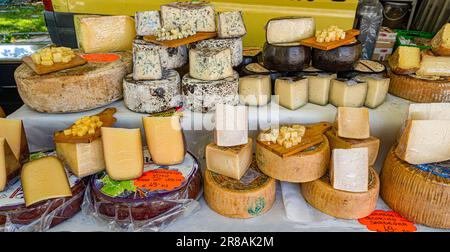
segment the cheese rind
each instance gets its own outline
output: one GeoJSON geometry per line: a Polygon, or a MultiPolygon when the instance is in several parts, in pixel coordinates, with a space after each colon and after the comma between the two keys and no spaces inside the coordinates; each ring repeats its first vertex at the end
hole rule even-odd
{"type": "Polygon", "coordinates": [[[209,49],[207,48],[216,49],[225,49],[229,48],[231,52],[231,62],[233,67],[237,67],[242,63],[243,59],[243,46],[242,37],[236,38],[216,38],[204,40],[197,42],[193,43],[189,45],[190,49],[200,49],[204,48],[209,49]]]}
{"type": "Polygon", "coordinates": [[[348,81],[346,80],[336,79],[331,81],[330,91],[329,98],[329,102],[337,107],[360,107],[364,105],[367,93],[368,87],[367,82],[348,81]]]}
{"type": "Polygon", "coordinates": [[[240,11],[230,11],[228,12],[222,12],[218,13],[218,37],[221,38],[230,38],[241,37],[245,35],[247,33],[245,25],[242,16],[242,12],[240,11]]]}
{"type": "Polygon", "coordinates": [[[141,36],[154,35],[157,30],[161,27],[160,15],[159,11],[143,11],[141,12],[136,12],[135,15],[135,26],[137,36],[141,36]]]}
{"type": "Polygon", "coordinates": [[[446,22],[442,27],[436,34],[431,41],[432,50],[436,55],[445,56],[450,56],[450,24],[446,22]]]}
{"type": "Polygon", "coordinates": [[[369,112],[367,108],[338,107],[336,119],[336,123],[337,133],[339,137],[354,139],[365,139],[370,137],[370,133],[369,112]]]}
{"type": "Polygon", "coordinates": [[[215,114],[215,119],[214,142],[215,144],[222,147],[234,146],[246,144],[248,143],[248,110],[246,106],[233,106],[220,103],[216,105],[215,114]]]}
{"type": "Polygon", "coordinates": [[[291,110],[295,110],[305,105],[308,101],[308,79],[295,77],[282,77],[275,80],[275,95],[277,95],[277,100],[280,105],[287,108],[291,110]]]}
{"type": "Polygon", "coordinates": [[[423,53],[422,55],[422,59],[420,64],[420,68],[416,71],[416,74],[422,76],[450,76],[450,57],[435,56],[427,54],[428,53],[423,53]]]}
{"type": "Polygon", "coordinates": [[[334,149],[332,152],[332,159],[330,167],[330,178],[333,188],[340,190],[352,192],[364,192],[368,191],[368,178],[369,174],[368,159],[368,148],[364,147],[363,148],[341,149],[334,149]]]}
{"type": "Polygon", "coordinates": [[[133,45],[133,80],[144,80],[161,79],[162,77],[163,69],[161,63],[159,51],[155,48],[150,47],[144,44],[135,42],[133,45]]]}
{"type": "Polygon", "coordinates": [[[8,182],[8,181],[20,173],[21,166],[19,162],[16,158],[14,154],[8,144],[6,138],[2,137],[0,137],[0,192],[7,188],[6,187],[8,182]]]}
{"type": "Polygon", "coordinates": [[[322,105],[327,105],[329,100],[330,87],[331,81],[332,79],[336,79],[336,74],[329,75],[319,74],[317,75],[305,76],[308,80],[308,101],[315,104],[322,105]]]}
{"type": "Polygon", "coordinates": [[[271,98],[271,80],[269,75],[252,75],[248,76],[242,77],[239,80],[239,95],[240,103],[244,105],[258,106],[266,104],[270,102],[271,98]]]}
{"type": "Polygon", "coordinates": [[[104,157],[106,166],[106,170],[109,176],[114,180],[127,180],[139,178],[142,175],[144,166],[143,161],[143,156],[141,134],[140,129],[128,129],[120,128],[102,127],[101,129],[104,157]]]}
{"type": "Polygon", "coordinates": [[[408,120],[450,120],[450,103],[420,103],[416,104],[410,104],[408,114],[408,120]]]}
{"type": "Polygon", "coordinates": [[[189,75],[195,78],[202,80],[218,80],[227,78],[233,75],[233,70],[231,60],[231,50],[228,48],[203,48],[201,49],[191,49],[189,52],[189,75]]]}
{"type": "Polygon", "coordinates": [[[266,27],[266,38],[268,43],[271,44],[298,42],[303,39],[313,37],[315,33],[315,20],[311,17],[281,17],[269,20],[266,27]]]}
{"type": "Polygon", "coordinates": [[[410,74],[415,72],[419,69],[421,57],[420,56],[420,49],[417,47],[403,46],[399,46],[389,58],[388,62],[390,67],[392,71],[398,74],[410,74]]]}
{"type": "Polygon", "coordinates": [[[29,151],[28,144],[26,136],[24,129],[22,120],[12,119],[8,119],[0,118],[0,137],[4,137],[8,143],[9,147],[10,147],[16,158],[22,164],[28,161],[29,157],[29,151]]]}
{"type": "Polygon", "coordinates": [[[177,2],[166,4],[161,6],[161,16],[162,24],[164,28],[171,29],[179,27],[183,25],[187,25],[195,28],[197,32],[216,32],[215,14],[214,7],[212,4],[202,1],[198,2],[177,2]]]}

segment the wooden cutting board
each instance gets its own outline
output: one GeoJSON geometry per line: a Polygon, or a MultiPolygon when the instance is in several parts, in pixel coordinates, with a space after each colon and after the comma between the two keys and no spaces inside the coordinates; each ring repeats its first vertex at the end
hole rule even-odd
{"type": "Polygon", "coordinates": [[[70,61],[67,63],[56,63],[50,66],[38,65],[33,62],[31,56],[26,56],[22,59],[24,63],[28,66],[35,72],[40,75],[46,74],[71,68],[82,65],[83,65],[88,62],[83,58],[76,54],[74,58],[70,61]]]}
{"type": "Polygon", "coordinates": [[[143,38],[145,41],[164,46],[171,47],[176,47],[199,41],[208,39],[213,38],[217,36],[217,32],[199,32],[194,35],[185,38],[173,40],[166,40],[160,41],[156,39],[156,36],[144,36],[143,38]]]}
{"type": "Polygon", "coordinates": [[[332,127],[332,124],[328,122],[315,123],[317,124],[306,125],[306,130],[304,135],[302,138],[301,142],[297,145],[290,148],[286,148],[283,146],[275,143],[271,143],[257,140],[258,143],[261,144],[274,153],[282,157],[285,157],[293,155],[297,153],[305,150],[311,147],[321,143],[323,140],[323,134],[332,127]]]}
{"type": "Polygon", "coordinates": [[[303,45],[323,50],[330,50],[334,49],[343,45],[349,44],[357,41],[355,37],[360,34],[360,31],[356,29],[352,29],[345,31],[346,35],[344,39],[339,40],[330,42],[325,42],[319,43],[321,42],[316,42],[316,37],[313,37],[305,39],[300,42],[301,45],[303,45]]]}

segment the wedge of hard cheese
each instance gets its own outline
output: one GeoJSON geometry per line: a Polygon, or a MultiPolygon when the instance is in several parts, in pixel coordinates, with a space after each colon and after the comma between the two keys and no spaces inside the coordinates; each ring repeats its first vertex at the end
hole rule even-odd
{"type": "Polygon", "coordinates": [[[389,59],[389,65],[392,71],[397,74],[408,74],[415,73],[419,69],[421,57],[420,53],[420,49],[417,47],[399,46],[392,55],[389,59]]]}
{"type": "Polygon", "coordinates": [[[315,22],[314,18],[310,17],[291,16],[289,17],[280,17],[269,20],[266,26],[266,38],[268,43],[271,44],[285,43],[300,42],[300,40],[315,36],[315,22]]]}
{"type": "Polygon", "coordinates": [[[423,54],[422,55],[422,60],[420,64],[420,68],[417,70],[416,74],[420,76],[450,76],[450,57],[435,56],[425,53],[423,54]]]}
{"type": "Polygon", "coordinates": [[[225,146],[223,147],[243,145],[248,143],[248,110],[246,106],[234,106],[220,103],[216,104],[215,117],[214,143],[219,146],[225,146]]]}
{"type": "Polygon", "coordinates": [[[435,54],[443,56],[450,56],[450,23],[447,23],[443,25],[443,26],[433,38],[431,41],[432,50],[435,54]]]}
{"type": "Polygon", "coordinates": [[[408,119],[409,120],[450,120],[450,103],[418,103],[416,104],[410,104],[409,108],[408,119]]]}
{"type": "Polygon", "coordinates": [[[340,137],[354,139],[365,139],[370,137],[369,112],[367,108],[359,108],[343,107],[339,107],[337,111],[336,121],[335,125],[337,130],[337,135],[340,137]]]}
{"type": "Polygon", "coordinates": [[[15,156],[4,137],[0,137],[0,191],[2,191],[6,188],[8,181],[12,178],[16,176],[20,173],[21,166],[19,162],[16,158],[15,156]]]}
{"type": "Polygon", "coordinates": [[[364,192],[368,191],[368,185],[369,183],[368,178],[369,174],[368,157],[368,148],[364,147],[365,148],[341,149],[333,149],[330,170],[330,176],[331,184],[335,189],[352,192],[364,192]]]}
{"type": "Polygon", "coordinates": [[[22,120],[0,118],[0,137],[4,137],[8,143],[17,160],[21,163],[28,161],[29,155],[29,150],[26,135],[24,130],[22,120]]]}

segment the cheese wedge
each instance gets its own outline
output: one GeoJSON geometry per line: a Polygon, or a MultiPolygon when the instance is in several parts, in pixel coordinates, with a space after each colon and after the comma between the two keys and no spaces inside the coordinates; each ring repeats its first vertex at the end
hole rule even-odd
{"type": "Polygon", "coordinates": [[[277,98],[278,103],[282,106],[287,108],[291,110],[295,110],[305,105],[308,101],[308,79],[304,78],[292,77],[282,77],[275,80],[275,94],[277,98]]]}
{"type": "Polygon", "coordinates": [[[368,87],[367,82],[359,82],[355,80],[333,79],[331,82],[329,98],[329,102],[337,107],[360,107],[364,105],[366,98],[368,87]]]}
{"type": "Polygon", "coordinates": [[[252,75],[239,78],[239,95],[240,103],[244,105],[257,106],[264,105],[270,102],[272,89],[271,79],[269,75],[252,75]]]}
{"type": "Polygon", "coordinates": [[[366,97],[364,105],[367,107],[371,108],[375,108],[382,104],[385,100],[389,89],[390,78],[366,77],[361,77],[361,79],[367,82],[368,86],[367,94],[366,97]]]}
{"type": "Polygon", "coordinates": [[[10,148],[6,140],[6,138],[2,137],[0,137],[0,192],[4,190],[9,180],[14,177],[20,173],[21,166],[19,162],[10,148]]]}
{"type": "Polygon", "coordinates": [[[398,74],[408,74],[415,73],[419,69],[421,60],[420,49],[417,47],[403,46],[399,46],[395,51],[389,58],[388,62],[390,67],[392,71],[398,74]]]}
{"type": "Polygon", "coordinates": [[[242,145],[248,143],[248,110],[246,106],[234,106],[218,103],[220,104],[216,104],[215,117],[214,143],[220,146],[225,146],[223,147],[232,146],[242,145]]]}
{"type": "Polygon", "coordinates": [[[330,169],[330,178],[333,188],[340,190],[352,192],[367,192],[369,183],[368,178],[369,173],[368,158],[368,148],[354,148],[352,149],[334,149],[333,151],[330,169]]]}
{"type": "Polygon", "coordinates": [[[315,33],[315,22],[314,18],[310,17],[290,16],[292,17],[280,17],[269,20],[266,26],[266,39],[269,44],[287,43],[298,42],[303,39],[313,37],[315,33]]]}
{"type": "Polygon", "coordinates": [[[0,137],[5,137],[8,143],[16,158],[21,164],[27,161],[29,157],[29,152],[27,140],[22,121],[14,119],[6,119],[0,118],[0,137]]]}
{"type": "Polygon", "coordinates": [[[68,197],[72,196],[71,190],[63,164],[55,157],[44,157],[27,163],[23,165],[21,176],[21,180],[24,196],[26,207],[45,200],[63,197],[68,197]]]}
{"type": "Polygon", "coordinates": [[[442,27],[436,34],[431,41],[432,50],[436,55],[445,56],[450,56],[450,23],[445,23],[442,27]]]}
{"type": "Polygon", "coordinates": [[[337,111],[336,122],[336,127],[338,136],[341,137],[353,139],[365,139],[370,137],[369,112],[367,108],[357,108],[343,107],[339,107],[337,111]]]}
{"type": "Polygon", "coordinates": [[[308,98],[310,103],[312,103],[320,105],[327,105],[329,100],[330,87],[331,81],[332,79],[336,79],[336,74],[329,75],[323,74],[317,74],[319,75],[311,76],[305,76],[308,80],[308,98]]]}
{"type": "Polygon", "coordinates": [[[419,103],[417,104],[410,104],[409,109],[408,116],[408,120],[450,120],[450,103],[419,103]]]}
{"type": "Polygon", "coordinates": [[[108,175],[114,180],[129,180],[138,178],[142,175],[144,166],[141,134],[140,129],[128,129],[120,128],[102,127],[101,130],[102,139],[104,154],[104,158],[108,175]]]}
{"type": "Polygon", "coordinates": [[[422,60],[420,64],[420,68],[417,70],[416,74],[420,76],[450,76],[450,57],[435,56],[424,53],[422,56],[422,60]]]}

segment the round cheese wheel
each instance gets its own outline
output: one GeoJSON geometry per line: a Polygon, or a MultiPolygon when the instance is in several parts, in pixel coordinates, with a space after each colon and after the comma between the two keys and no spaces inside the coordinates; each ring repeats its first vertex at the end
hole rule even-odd
{"type": "Polygon", "coordinates": [[[265,213],[271,208],[275,200],[276,188],[276,181],[260,172],[254,160],[250,167],[240,180],[233,179],[213,172],[207,169],[205,172],[204,187],[204,198],[209,207],[216,212],[221,215],[232,218],[252,218],[265,213]]]}
{"type": "Polygon", "coordinates": [[[356,42],[351,44],[341,46],[335,49],[329,50],[322,50],[313,48],[312,55],[312,66],[319,69],[330,72],[337,72],[348,71],[352,70],[357,61],[360,57],[361,53],[361,42],[356,42]]]}
{"type": "Polygon", "coordinates": [[[239,66],[242,63],[243,59],[243,44],[242,39],[243,38],[240,37],[236,38],[216,38],[204,40],[197,42],[193,43],[189,45],[190,49],[201,48],[230,48],[231,52],[231,58],[232,66],[235,67],[239,66]]]}
{"type": "Polygon", "coordinates": [[[394,95],[414,102],[425,103],[446,102],[450,102],[450,78],[446,77],[426,78],[420,78],[416,76],[404,75],[398,75],[389,70],[388,74],[390,78],[389,93],[394,95]]]}
{"type": "Polygon", "coordinates": [[[439,163],[420,165],[411,165],[399,159],[394,153],[395,145],[389,152],[380,174],[381,186],[380,194],[382,198],[388,206],[408,220],[431,227],[449,229],[450,227],[450,161],[439,163]]]}
{"type": "Polygon", "coordinates": [[[151,80],[137,81],[133,79],[131,74],[125,77],[123,81],[123,89],[124,103],[126,107],[133,111],[143,113],[156,113],[180,106],[182,102],[181,91],[181,81],[178,72],[174,70],[167,70],[163,72],[163,78],[159,80],[151,80]]]}
{"type": "Polygon", "coordinates": [[[81,66],[43,75],[38,75],[30,68],[24,64],[20,65],[16,70],[14,74],[19,94],[25,104],[37,111],[42,112],[55,113],[78,112],[97,108],[111,103],[122,98],[122,81],[126,74],[130,72],[132,59],[131,54],[127,52],[115,53],[121,57],[111,62],[89,62],[81,66]]]}
{"type": "Polygon", "coordinates": [[[308,67],[311,59],[311,51],[309,47],[303,46],[298,44],[276,45],[265,43],[262,56],[264,66],[269,69],[272,70],[284,72],[287,71],[300,71],[304,68],[308,67]]]}
{"type": "Polygon", "coordinates": [[[256,147],[256,158],[259,169],[265,174],[278,180],[283,181],[297,183],[301,183],[315,180],[323,176],[326,172],[329,164],[330,156],[330,148],[328,140],[324,135],[323,137],[323,142],[304,151],[287,157],[282,157],[269,150],[260,143],[257,142],[256,147]]]}
{"type": "Polygon", "coordinates": [[[334,189],[330,183],[329,173],[318,180],[300,184],[301,189],[301,193],[307,202],[320,211],[337,218],[348,219],[357,219],[365,217],[371,214],[375,209],[378,198],[380,183],[378,175],[374,169],[370,166],[369,171],[369,190],[366,192],[350,192],[334,189]]]}

